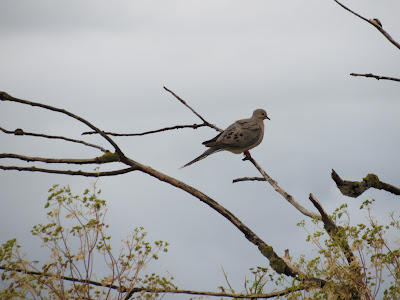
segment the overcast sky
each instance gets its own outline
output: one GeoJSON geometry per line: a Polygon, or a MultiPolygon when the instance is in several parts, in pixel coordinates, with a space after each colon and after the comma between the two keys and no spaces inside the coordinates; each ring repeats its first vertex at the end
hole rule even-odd
{"type": "MultiPolygon", "coordinates": [[[[365,199],[376,199],[374,214],[385,222],[389,213],[400,209],[399,199],[383,191],[368,191],[356,200],[342,196],[329,176],[332,168],[344,179],[359,180],[369,173],[376,173],[383,181],[400,187],[400,117],[400,83],[348,76],[352,72],[400,77],[400,52],[373,27],[345,11],[331,0],[208,1],[121,1],[36,1],[2,0],[0,6],[0,89],[16,97],[64,108],[86,119],[103,130],[124,133],[135,133],[174,125],[200,123],[199,119],[161,87],[166,86],[184,99],[210,122],[224,129],[235,120],[250,117],[255,108],[265,108],[272,121],[267,121],[264,142],[252,151],[253,156],[272,178],[304,206],[315,211],[308,199],[309,193],[313,193],[330,213],[342,203],[348,203],[354,224],[366,221],[358,208],[365,199]]],[[[144,225],[150,240],[163,239],[171,244],[169,252],[150,268],[158,273],[171,272],[180,288],[199,290],[214,290],[224,283],[221,266],[225,269],[236,291],[240,292],[249,267],[269,265],[266,259],[227,221],[198,200],[185,193],[142,173],[135,173],[99,179],[98,185],[109,205],[108,220],[115,245],[135,227],[144,225]]],[[[302,253],[313,254],[305,241],[306,233],[295,225],[305,218],[267,184],[258,182],[232,183],[234,178],[259,175],[249,162],[242,162],[242,156],[221,152],[182,170],[177,169],[203,152],[201,142],[215,136],[216,132],[207,127],[195,130],[186,129],[139,137],[118,137],[114,138],[128,157],[174,177],[204,192],[232,212],[281,255],[287,248],[295,259],[302,253]]],[[[40,244],[29,233],[32,226],[45,221],[44,205],[48,195],[47,190],[54,184],[68,185],[79,195],[94,179],[31,173],[1,171],[0,179],[0,242],[16,237],[35,259],[41,254],[40,244]]],[[[61,115],[5,101],[0,108],[1,127],[10,130],[21,128],[26,131],[80,138],[87,127],[61,115]]],[[[88,148],[61,142],[0,134],[1,152],[56,158],[91,158],[102,154],[88,148]]],[[[355,0],[343,2],[367,18],[379,18],[385,29],[400,42],[400,1],[355,0]]],[[[3,160],[1,165],[42,165],[3,160]]],[[[98,137],[91,136],[84,139],[110,147],[98,137]]]]}

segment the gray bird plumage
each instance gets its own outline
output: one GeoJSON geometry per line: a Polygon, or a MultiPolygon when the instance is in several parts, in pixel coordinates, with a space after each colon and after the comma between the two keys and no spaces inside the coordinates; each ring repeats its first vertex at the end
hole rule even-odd
{"type": "Polygon", "coordinates": [[[265,110],[261,109],[256,109],[253,113],[252,117],[248,119],[239,120],[232,124],[224,131],[212,139],[204,142],[202,144],[210,148],[198,157],[181,167],[183,168],[201,160],[214,153],[221,151],[229,151],[236,154],[242,153],[251,149],[259,145],[263,139],[264,133],[264,120],[269,118],[265,110]]]}

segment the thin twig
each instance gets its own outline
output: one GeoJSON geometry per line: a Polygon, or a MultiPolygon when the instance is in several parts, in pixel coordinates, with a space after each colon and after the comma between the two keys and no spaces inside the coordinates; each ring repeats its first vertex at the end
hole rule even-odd
{"type": "Polygon", "coordinates": [[[235,179],[232,181],[233,183],[245,181],[265,181],[267,180],[263,177],[242,177],[244,178],[239,178],[235,179]]]}
{"type": "Polygon", "coordinates": [[[399,49],[400,49],[400,44],[393,39],[383,28],[380,22],[373,19],[368,19],[353,11],[341,3],[337,0],[334,0],[334,2],[335,2],[343,8],[356,16],[367,22],[373,26],[378,30],[394,45],[399,49]]]}
{"type": "Polygon", "coordinates": [[[4,166],[0,166],[0,169],[5,170],[27,171],[30,172],[38,172],[54,174],[60,174],[76,176],[95,177],[113,176],[128,173],[137,170],[135,167],[131,167],[123,169],[113,171],[99,172],[85,172],[81,171],[61,170],[46,169],[42,168],[30,167],[5,166],[4,166]]]}
{"type": "Polygon", "coordinates": [[[365,74],[354,73],[350,73],[351,76],[356,76],[354,77],[360,76],[370,78],[374,78],[378,80],[388,80],[400,82],[400,78],[398,78],[383,76],[375,75],[371,73],[365,74]]]}
{"type": "Polygon", "coordinates": [[[170,93],[183,104],[188,108],[199,118],[203,121],[206,126],[210,127],[220,132],[223,132],[223,130],[205,120],[204,118],[191,107],[181,98],[178,96],[172,91],[165,87],[163,87],[164,89],[170,93]]]}
{"type": "Polygon", "coordinates": [[[1,91],[0,92],[0,100],[3,101],[8,101],[15,102],[32,106],[37,107],[43,108],[49,110],[61,113],[66,115],[83,123],[93,130],[97,132],[113,146],[116,152],[120,157],[124,157],[125,155],[124,154],[115,142],[108,136],[98,128],[86,120],[66,110],[58,108],[52,106],[39,103],[25,100],[13,97],[5,92],[1,91]]]}
{"type": "MultiPolygon", "coordinates": [[[[113,136],[140,136],[166,131],[178,129],[189,128],[196,129],[200,127],[209,126],[209,125],[203,123],[203,124],[183,125],[178,125],[170,127],[167,127],[155,130],[148,131],[140,133],[131,133],[127,134],[108,132],[104,132],[105,134],[113,136]]],[[[89,131],[87,132],[83,132],[82,135],[98,134],[94,131],[89,131]]]]}
{"type": "Polygon", "coordinates": [[[70,142],[78,143],[91,147],[96,148],[100,150],[105,153],[109,152],[110,151],[102,147],[97,145],[85,142],[85,141],[73,139],[62,136],[57,136],[42,134],[26,132],[19,128],[13,131],[10,131],[0,127],[0,130],[7,134],[13,134],[17,136],[30,136],[41,137],[51,139],[59,139],[64,140],[70,142]]]}
{"type": "Polygon", "coordinates": [[[1,153],[0,155],[0,159],[5,158],[10,158],[17,159],[29,162],[37,162],[52,163],[79,164],[79,165],[86,164],[98,164],[105,163],[105,162],[101,160],[101,157],[97,157],[89,159],[61,159],[51,158],[33,157],[25,156],[17,154],[9,153],[1,153]]]}

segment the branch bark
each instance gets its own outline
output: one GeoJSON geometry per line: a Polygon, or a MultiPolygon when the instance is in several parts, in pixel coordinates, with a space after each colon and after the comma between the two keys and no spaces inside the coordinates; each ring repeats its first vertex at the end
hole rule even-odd
{"type": "Polygon", "coordinates": [[[373,188],[387,191],[391,193],[396,195],[400,195],[400,188],[397,187],[384,182],[380,181],[377,175],[373,174],[368,174],[361,182],[355,181],[350,181],[342,180],[338,174],[332,169],[331,175],[337,186],[343,195],[355,198],[359,196],[364,192],[370,188],[373,188]]]}
{"type": "Polygon", "coordinates": [[[371,73],[366,74],[350,73],[351,76],[355,76],[356,77],[360,76],[370,78],[374,78],[378,80],[388,80],[400,82],[400,78],[398,78],[383,76],[375,75],[371,73]]]}

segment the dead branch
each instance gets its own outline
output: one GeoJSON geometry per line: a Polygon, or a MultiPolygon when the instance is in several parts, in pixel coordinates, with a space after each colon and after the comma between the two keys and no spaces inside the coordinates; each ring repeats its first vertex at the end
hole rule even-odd
{"type": "Polygon", "coordinates": [[[351,76],[356,76],[354,77],[360,76],[370,78],[374,78],[378,80],[388,80],[400,82],[400,78],[398,78],[383,76],[375,75],[371,73],[366,74],[350,73],[351,76]]]}
{"type": "MultiPolygon", "coordinates": [[[[279,186],[277,182],[272,179],[261,167],[252,157],[248,156],[242,160],[249,160],[257,169],[261,174],[266,181],[280,194],[291,204],[298,210],[303,214],[307,216],[312,218],[316,218],[320,220],[322,219],[321,215],[317,214],[306,209],[289,194],[283,189],[279,186]]],[[[236,179],[232,182],[242,181],[241,179],[237,180],[236,179]]]]}
{"type": "Polygon", "coordinates": [[[70,164],[80,164],[78,165],[87,164],[99,164],[111,162],[102,160],[102,157],[97,157],[89,159],[58,159],[52,158],[32,157],[10,153],[3,153],[1,154],[0,155],[0,159],[3,158],[8,158],[17,159],[29,162],[37,162],[52,163],[63,164],[61,163],[70,164]]]}
{"type": "Polygon", "coordinates": [[[267,180],[263,177],[244,177],[242,178],[238,178],[233,180],[232,183],[234,183],[244,181],[265,181],[267,180]]]}
{"type": "MultiPolygon", "coordinates": [[[[104,132],[105,134],[113,136],[140,136],[166,131],[178,129],[189,128],[196,129],[201,127],[208,126],[207,124],[203,123],[203,124],[183,125],[178,125],[170,127],[167,127],[155,130],[148,131],[140,133],[133,133],[127,134],[108,132],[104,132]]],[[[86,135],[97,134],[97,132],[93,131],[89,131],[87,132],[83,132],[82,135],[86,135]]]]}
{"type": "MultiPolygon", "coordinates": [[[[286,264],[282,258],[277,255],[273,248],[267,244],[235,216],[217,202],[200,191],[190,186],[185,183],[151,168],[151,167],[143,165],[126,157],[121,158],[121,162],[136,168],[140,171],[149,175],[178,188],[190,194],[209,206],[223,216],[242,232],[249,241],[258,247],[259,251],[268,259],[272,268],[279,274],[284,274],[291,277],[296,278],[299,274],[297,270],[292,268],[286,264]]],[[[316,279],[321,285],[325,284],[325,281],[321,279],[316,279]]],[[[308,280],[314,280],[313,278],[308,280]]]]}
{"type": "MultiPolygon", "coordinates": [[[[322,220],[325,229],[331,238],[332,239],[336,239],[341,238],[342,240],[341,246],[342,248],[349,265],[354,261],[356,260],[356,258],[351,250],[349,245],[347,239],[342,236],[341,235],[340,229],[336,224],[329,216],[324,209],[321,204],[312,193],[310,193],[309,198],[310,200],[319,212],[321,214],[322,220]]],[[[360,271],[359,269],[358,272],[360,271]]]]}
{"type": "MultiPolygon", "coordinates": [[[[65,110],[42,104],[16,98],[13,97],[4,92],[0,92],[0,100],[20,103],[43,108],[62,113],[83,123],[102,136],[114,147],[117,153],[106,153],[98,159],[100,163],[104,162],[119,161],[131,167],[127,169],[106,173],[107,172],[92,173],[79,171],[43,169],[34,167],[26,168],[27,167],[2,166],[1,169],[6,170],[28,171],[70,175],[93,176],[104,176],[115,175],[120,172],[140,171],[178,188],[192,195],[208,205],[219,213],[228,220],[242,232],[248,240],[258,247],[259,251],[268,259],[272,268],[279,274],[283,274],[295,278],[299,275],[298,271],[287,265],[283,259],[277,255],[272,247],[267,244],[230,212],[214,200],[203,193],[188,185],[178,180],[137,162],[131,159],[127,158],[113,140],[102,131],[84,119],[65,110]]],[[[325,280],[314,278],[305,279],[317,282],[321,285],[325,284],[325,280]]],[[[46,160],[51,163],[51,158],[46,160]]],[[[207,122],[210,127],[217,128],[212,126],[207,122]]]]}
{"type": "Polygon", "coordinates": [[[223,130],[205,120],[204,118],[191,107],[182,99],[178,96],[172,91],[165,87],[163,87],[164,89],[170,93],[184,105],[188,108],[198,117],[202,120],[205,125],[214,129],[220,132],[223,132],[223,130]]]}
{"type": "Polygon", "coordinates": [[[383,29],[382,24],[378,19],[368,19],[353,11],[341,3],[337,0],[334,0],[334,3],[335,2],[343,8],[353,14],[366,22],[367,22],[373,26],[379,31],[395,46],[399,49],[400,49],[400,44],[397,42],[383,29]]]}
{"type": "Polygon", "coordinates": [[[109,152],[110,151],[103,148],[103,147],[80,140],[73,139],[61,136],[57,136],[42,134],[26,132],[19,128],[13,131],[10,131],[0,127],[0,130],[7,134],[13,134],[16,136],[21,136],[25,135],[26,136],[30,136],[41,137],[51,139],[59,139],[64,140],[69,142],[78,143],[91,147],[96,148],[100,150],[105,153],[109,152]]]}
{"type": "Polygon", "coordinates": [[[134,293],[143,291],[151,293],[168,293],[177,294],[200,295],[204,296],[225,297],[233,298],[250,299],[256,299],[263,298],[261,299],[274,298],[279,296],[283,296],[291,292],[306,289],[304,288],[300,288],[293,290],[293,288],[289,288],[284,290],[270,293],[266,294],[240,294],[224,292],[207,292],[187,290],[150,290],[139,288],[135,288],[132,293],[127,295],[124,299],[130,299],[134,293]]]}
{"type": "MultiPolygon", "coordinates": [[[[189,109],[199,118],[204,122],[202,124],[184,125],[178,125],[170,127],[167,127],[155,130],[148,131],[140,133],[135,133],[125,134],[110,132],[104,132],[105,134],[113,136],[141,136],[149,134],[157,133],[171,130],[187,128],[197,129],[197,128],[206,126],[214,129],[220,132],[223,132],[223,130],[219,128],[215,125],[210,123],[198,113],[181,98],[172,91],[165,87],[163,87],[164,89],[170,93],[177,99],[185,106],[189,109]]],[[[99,132],[93,131],[90,131],[82,133],[82,135],[96,134],[99,132]]]]}
{"type": "MultiPolygon", "coordinates": [[[[294,291],[293,288],[283,290],[266,294],[241,294],[222,292],[208,292],[188,290],[181,290],[177,289],[173,290],[169,289],[154,289],[140,288],[126,289],[125,287],[112,284],[113,285],[108,285],[103,283],[91,280],[83,279],[76,278],[68,276],[61,276],[57,275],[60,279],[73,282],[77,282],[85,284],[89,284],[95,286],[113,289],[122,292],[128,292],[124,299],[130,299],[134,293],[144,292],[151,293],[161,293],[182,294],[195,295],[214,296],[219,297],[242,298],[248,299],[267,298],[272,298],[284,295],[294,291]]],[[[43,272],[33,271],[17,268],[12,269],[0,266],[0,270],[1,269],[7,272],[17,272],[34,276],[54,277],[56,275],[52,274],[43,272]]],[[[297,288],[296,291],[301,290],[305,288],[297,288]]]]}
{"type": "Polygon", "coordinates": [[[59,174],[75,176],[94,177],[98,177],[113,176],[128,173],[137,170],[136,168],[132,167],[127,168],[113,171],[99,172],[82,172],[84,171],[59,170],[49,169],[33,167],[29,167],[7,166],[0,166],[0,169],[5,170],[25,171],[32,172],[37,172],[55,174],[59,174]]]}
{"type": "Polygon", "coordinates": [[[3,91],[0,91],[0,100],[3,101],[7,101],[19,103],[32,106],[37,107],[43,108],[51,111],[58,112],[66,115],[83,123],[93,130],[97,132],[99,134],[112,145],[118,155],[119,156],[123,158],[124,154],[114,141],[108,136],[98,128],[86,120],[66,110],[43,104],[25,100],[16,98],[10,95],[3,91]]]}
{"type": "Polygon", "coordinates": [[[364,192],[370,188],[373,188],[387,191],[391,193],[396,195],[400,195],[400,189],[392,185],[380,181],[377,175],[373,174],[368,174],[361,182],[355,181],[348,181],[342,180],[338,174],[332,169],[331,175],[337,186],[343,195],[355,198],[359,196],[364,192]]]}

